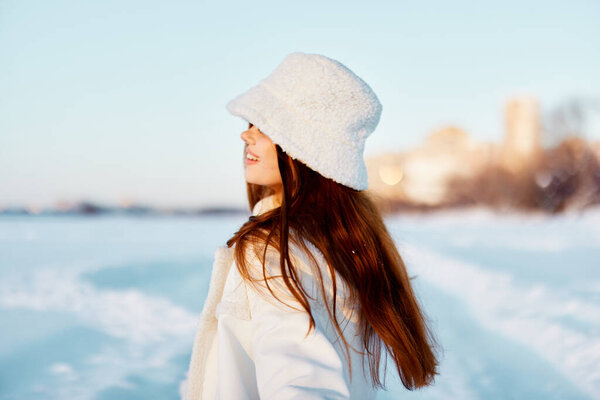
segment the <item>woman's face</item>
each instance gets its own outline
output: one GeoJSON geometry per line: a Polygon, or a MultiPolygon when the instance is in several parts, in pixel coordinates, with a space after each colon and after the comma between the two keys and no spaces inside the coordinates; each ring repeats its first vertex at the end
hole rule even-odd
{"type": "Polygon", "coordinates": [[[282,187],[282,180],[278,165],[276,147],[269,137],[261,132],[256,126],[253,125],[248,129],[239,135],[245,143],[245,180],[249,183],[272,187],[274,192],[280,191],[282,187]],[[254,158],[250,160],[249,156],[254,158]]]}

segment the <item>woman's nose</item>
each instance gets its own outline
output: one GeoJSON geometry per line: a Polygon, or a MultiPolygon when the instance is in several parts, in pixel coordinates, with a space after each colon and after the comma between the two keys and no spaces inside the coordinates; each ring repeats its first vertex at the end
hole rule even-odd
{"type": "Polygon", "coordinates": [[[249,144],[253,144],[254,140],[254,136],[252,134],[249,130],[245,130],[247,131],[242,132],[240,136],[242,140],[249,144]]]}

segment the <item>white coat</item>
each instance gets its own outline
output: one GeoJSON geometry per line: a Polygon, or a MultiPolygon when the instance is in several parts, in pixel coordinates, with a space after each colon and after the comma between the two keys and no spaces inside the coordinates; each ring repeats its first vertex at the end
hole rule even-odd
{"type": "MultiPolygon", "coordinates": [[[[344,344],[333,327],[321,296],[309,300],[316,326],[305,338],[309,324],[309,315],[296,301],[297,310],[284,306],[276,300],[243,281],[235,264],[233,249],[225,246],[216,249],[209,291],[201,314],[186,378],[180,385],[180,397],[185,400],[212,400],[263,399],[268,400],[315,399],[375,399],[377,392],[372,388],[367,359],[351,349],[352,382],[346,360],[344,344]]],[[[338,277],[338,320],[348,342],[357,349],[364,352],[355,313],[351,307],[346,307],[342,299],[345,288],[338,277]]],[[[295,267],[308,271],[308,257],[290,242],[290,256],[295,267]]],[[[333,290],[327,285],[329,273],[322,255],[315,246],[309,245],[322,270],[323,280],[331,295],[333,290]]],[[[257,215],[275,207],[273,195],[262,199],[255,205],[252,214],[257,215]]],[[[302,272],[301,282],[311,295],[317,290],[313,276],[302,272]]],[[[267,253],[267,264],[270,271],[279,268],[279,256],[271,256],[267,253]]],[[[247,260],[262,271],[258,259],[249,256],[247,260]]],[[[288,304],[293,304],[290,295],[283,298],[288,304]]]]}

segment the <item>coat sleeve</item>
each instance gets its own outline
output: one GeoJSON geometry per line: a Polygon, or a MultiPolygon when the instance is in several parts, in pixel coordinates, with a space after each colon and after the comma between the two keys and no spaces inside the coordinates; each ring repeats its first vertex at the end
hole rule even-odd
{"type": "MultiPolygon", "coordinates": [[[[263,290],[258,291],[250,284],[247,291],[251,315],[253,359],[255,366],[257,386],[261,399],[272,400],[289,400],[350,399],[349,384],[344,374],[343,360],[317,321],[315,328],[307,335],[310,321],[310,317],[297,301],[292,308],[282,304],[263,290]]],[[[279,269],[279,258],[271,255],[266,261],[269,274],[275,274],[279,269]]],[[[286,304],[291,304],[291,292],[284,296],[286,304]]],[[[275,286],[280,290],[285,286],[280,282],[275,281],[275,286]]],[[[303,284],[310,285],[310,278],[305,275],[303,284]]]]}

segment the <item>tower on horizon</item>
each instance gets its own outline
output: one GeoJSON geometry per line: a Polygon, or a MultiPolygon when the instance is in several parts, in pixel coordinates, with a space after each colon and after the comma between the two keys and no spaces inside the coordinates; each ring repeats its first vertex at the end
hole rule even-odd
{"type": "Polygon", "coordinates": [[[520,169],[532,160],[532,159],[541,149],[541,128],[539,106],[538,100],[532,96],[519,96],[508,99],[505,108],[505,135],[502,150],[502,160],[504,165],[510,169],[515,171],[520,169]]]}

